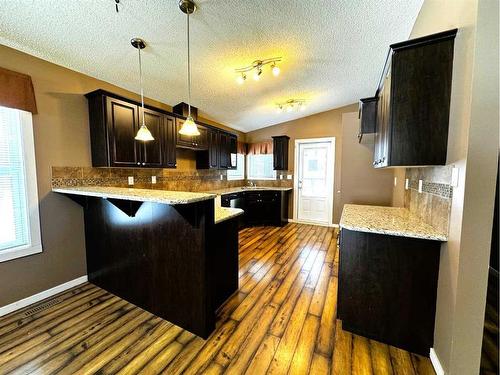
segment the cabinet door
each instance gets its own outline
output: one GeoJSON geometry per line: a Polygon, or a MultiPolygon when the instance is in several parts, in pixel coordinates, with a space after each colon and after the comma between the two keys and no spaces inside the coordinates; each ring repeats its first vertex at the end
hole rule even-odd
{"type": "Polygon", "coordinates": [[[391,77],[390,73],[386,76],[383,90],[384,92],[384,102],[383,106],[384,117],[382,125],[380,143],[381,141],[380,152],[380,163],[379,167],[384,167],[388,166],[389,160],[389,149],[391,118],[391,108],[390,104],[391,88],[391,77]]]}
{"type": "Polygon", "coordinates": [[[183,147],[192,148],[193,144],[193,137],[191,136],[180,134],[179,132],[185,120],[177,118],[176,121],[176,131],[177,135],[176,140],[176,145],[179,147],[183,147]]]}
{"type": "Polygon", "coordinates": [[[197,125],[198,129],[201,135],[192,137],[193,138],[194,146],[195,149],[203,150],[208,148],[208,129],[201,125],[197,125]]]}
{"type": "Polygon", "coordinates": [[[228,169],[237,169],[237,138],[236,136],[231,134],[230,136],[229,134],[229,165],[228,169]]]}
{"type": "Polygon", "coordinates": [[[227,133],[221,132],[219,134],[219,167],[222,169],[228,169],[230,165],[229,144],[229,138],[227,133]]]}
{"type": "Polygon", "coordinates": [[[179,132],[185,120],[181,119],[176,119],[177,137],[177,147],[187,148],[196,150],[200,150],[207,149],[207,143],[208,145],[207,136],[207,128],[197,124],[200,135],[198,136],[189,136],[181,134],[179,132]]]}
{"type": "Polygon", "coordinates": [[[138,106],[118,99],[106,97],[106,117],[109,141],[110,155],[110,166],[118,167],[125,166],[130,167],[140,165],[140,155],[138,144],[134,139],[138,128],[138,106]]]}
{"type": "Polygon", "coordinates": [[[273,170],[288,170],[288,154],[289,136],[274,136],[273,139],[273,170]]]}
{"type": "Polygon", "coordinates": [[[164,116],[164,140],[163,165],[168,168],[175,168],[177,163],[176,162],[176,151],[177,133],[175,121],[175,118],[170,116],[164,116]]]}
{"type": "Polygon", "coordinates": [[[209,167],[209,168],[214,169],[220,168],[219,167],[219,132],[215,130],[209,128],[207,132],[208,144],[209,167]]]}
{"type": "MultiPolygon", "coordinates": [[[[155,140],[144,142],[138,142],[143,143],[141,149],[141,166],[154,167],[161,167],[163,158],[163,143],[164,139],[163,124],[164,114],[145,108],[144,111],[144,120],[146,125],[152,134],[155,140]]],[[[142,117],[142,108],[139,108],[139,124],[141,123],[142,117]]]]}

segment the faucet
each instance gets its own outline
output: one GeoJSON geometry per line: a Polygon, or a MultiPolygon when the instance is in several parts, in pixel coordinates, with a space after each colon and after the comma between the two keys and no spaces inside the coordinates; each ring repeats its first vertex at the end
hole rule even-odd
{"type": "Polygon", "coordinates": [[[256,183],[252,181],[247,181],[248,186],[252,187],[256,187],[256,183]]]}

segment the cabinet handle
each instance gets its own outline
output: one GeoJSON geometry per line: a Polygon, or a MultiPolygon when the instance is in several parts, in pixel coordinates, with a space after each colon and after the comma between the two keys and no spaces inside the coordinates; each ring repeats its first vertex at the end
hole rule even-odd
{"type": "Polygon", "coordinates": [[[140,162],[137,162],[137,165],[140,165],[140,162]]]}
{"type": "Polygon", "coordinates": [[[141,164],[144,166],[147,164],[144,162],[141,164]]]}

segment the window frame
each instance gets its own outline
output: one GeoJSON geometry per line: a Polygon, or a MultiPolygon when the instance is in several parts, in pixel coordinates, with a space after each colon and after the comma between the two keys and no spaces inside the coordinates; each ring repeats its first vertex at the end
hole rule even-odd
{"type": "Polygon", "coordinates": [[[21,141],[22,147],[24,168],[25,194],[28,223],[28,234],[29,240],[28,244],[4,250],[0,250],[0,263],[27,256],[43,252],[41,238],[41,234],[39,210],[38,189],[36,169],[36,164],[34,143],[32,113],[21,110],[16,110],[18,114],[21,131],[21,141]]]}
{"type": "MultiPolygon", "coordinates": [[[[250,163],[247,159],[246,164],[246,168],[247,180],[276,180],[276,175],[277,177],[276,169],[275,171],[273,167],[273,176],[271,177],[254,177],[250,175],[250,163]]],[[[271,155],[271,160],[273,160],[273,154],[260,154],[263,155],[271,155]]],[[[258,156],[256,155],[247,155],[247,158],[253,156],[258,156]]]]}
{"type": "Polygon", "coordinates": [[[232,181],[245,180],[246,163],[246,159],[244,154],[238,153],[237,155],[236,153],[237,161],[237,169],[229,169],[226,176],[228,181],[232,181]],[[239,170],[241,160],[243,161],[243,165],[242,174],[234,175],[231,174],[239,170]]]}

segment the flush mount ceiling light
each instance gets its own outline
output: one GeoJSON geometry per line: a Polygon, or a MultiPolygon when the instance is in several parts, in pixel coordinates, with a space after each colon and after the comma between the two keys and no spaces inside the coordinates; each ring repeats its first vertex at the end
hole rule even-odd
{"type": "Polygon", "coordinates": [[[189,0],[180,0],[179,3],[179,7],[183,13],[187,14],[187,63],[188,97],[188,115],[179,132],[180,134],[185,135],[192,136],[196,136],[200,135],[198,128],[191,115],[191,74],[190,51],[190,26],[189,17],[196,9],[196,5],[193,1],[189,0]]]}
{"type": "Polygon", "coordinates": [[[291,112],[294,110],[298,111],[302,111],[306,109],[306,100],[304,99],[290,99],[285,102],[276,104],[276,109],[278,113],[281,113],[285,111],[287,112],[291,112]]]}
{"type": "Polygon", "coordinates": [[[143,82],[142,73],[142,69],[141,50],[146,47],[146,43],[142,39],[138,38],[133,38],[131,41],[132,46],[138,50],[139,62],[139,72],[140,88],[142,112],[141,120],[141,124],[139,129],[134,139],[141,141],[145,141],[143,142],[154,140],[154,138],[145,123],[144,104],[143,82]]]}
{"type": "Polygon", "coordinates": [[[263,60],[255,60],[251,65],[241,68],[235,69],[236,75],[236,81],[238,84],[242,84],[246,81],[247,73],[253,72],[253,78],[255,81],[259,81],[263,71],[262,67],[266,65],[271,65],[271,71],[274,76],[278,76],[280,73],[280,69],[277,64],[283,59],[280,57],[274,57],[276,58],[271,58],[263,60]]]}

